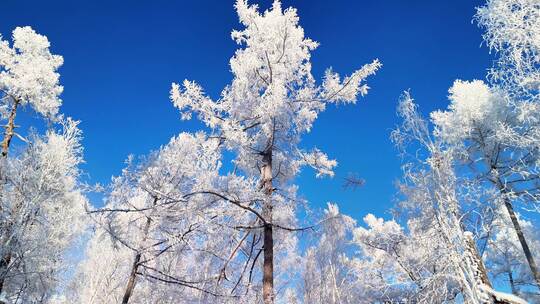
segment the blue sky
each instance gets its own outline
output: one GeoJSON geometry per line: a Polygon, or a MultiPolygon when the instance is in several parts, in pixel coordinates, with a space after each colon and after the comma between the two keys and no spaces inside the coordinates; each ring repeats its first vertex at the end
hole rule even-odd
{"type": "MultiPolygon", "coordinates": [[[[53,52],[64,56],[65,63],[60,72],[64,88],[62,112],[82,121],[86,163],[83,168],[91,182],[107,183],[112,175],[118,175],[128,154],[145,154],[165,143],[174,135],[182,131],[194,131],[202,127],[195,121],[180,121],[178,112],[169,101],[170,83],[187,78],[197,80],[214,98],[231,79],[228,62],[237,46],[230,38],[230,30],[240,27],[231,1],[168,1],[164,0],[80,1],[7,0],[2,2],[1,34],[8,37],[15,26],[30,25],[50,39],[53,52]]],[[[483,1],[473,0],[432,1],[372,0],[353,1],[349,0],[288,0],[283,5],[297,7],[307,36],[322,44],[313,54],[313,72],[318,78],[329,65],[345,75],[375,58],[379,58],[385,66],[368,82],[372,89],[357,105],[331,107],[321,115],[312,132],[306,136],[303,145],[307,147],[316,146],[338,160],[339,166],[334,179],[316,179],[308,169],[298,178],[301,193],[315,206],[323,206],[327,201],[338,202],[343,211],[359,219],[369,212],[389,217],[385,210],[391,206],[396,192],[394,183],[400,176],[400,160],[389,138],[390,131],[399,123],[394,111],[402,90],[410,89],[424,114],[447,105],[447,90],[455,79],[482,79],[492,60],[487,49],[481,46],[481,30],[471,22],[475,9],[483,1]],[[354,191],[342,189],[343,179],[350,172],[356,172],[367,181],[365,186],[354,191]]],[[[272,0],[259,0],[260,7],[268,8],[272,0]]],[[[33,115],[27,111],[18,117],[23,122],[33,115]]]]}

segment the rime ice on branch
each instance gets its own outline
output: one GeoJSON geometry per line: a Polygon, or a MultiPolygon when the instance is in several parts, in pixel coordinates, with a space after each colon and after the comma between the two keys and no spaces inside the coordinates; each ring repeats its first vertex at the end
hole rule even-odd
{"type": "Polygon", "coordinates": [[[326,72],[322,84],[318,85],[311,73],[311,53],[319,44],[305,36],[303,28],[298,24],[299,18],[295,8],[282,9],[280,1],[274,1],[271,9],[261,12],[256,5],[248,5],[245,0],[237,0],[235,7],[244,29],[232,31],[232,37],[241,47],[230,60],[233,81],[222,91],[219,100],[212,100],[199,85],[192,81],[185,80],[181,85],[173,84],[171,94],[173,104],[181,110],[183,119],[189,119],[194,114],[211,129],[227,149],[234,151],[236,155],[234,162],[247,176],[256,176],[260,179],[261,189],[267,196],[261,207],[264,242],[263,296],[266,304],[274,302],[273,273],[273,216],[278,210],[274,208],[273,200],[276,190],[290,182],[303,166],[309,166],[315,169],[317,176],[332,175],[337,162],[329,159],[325,154],[317,149],[305,151],[298,147],[303,133],[309,132],[317,116],[326,108],[327,104],[354,103],[358,97],[367,94],[368,87],[365,83],[366,78],[375,73],[381,65],[377,59],[343,78],[329,68],[326,72]]]}
{"type": "Polygon", "coordinates": [[[6,122],[0,164],[0,297],[12,303],[24,303],[48,301],[63,280],[62,272],[69,267],[64,254],[84,228],[84,205],[88,203],[78,187],[79,165],[82,161],[81,132],[78,128],[78,122],[57,113],[61,102],[59,96],[62,91],[57,70],[64,61],[61,56],[51,54],[49,50],[50,44],[46,37],[38,34],[29,27],[20,27],[13,30],[12,44],[0,38],[0,118],[6,122]],[[17,110],[26,105],[53,123],[43,136],[32,131],[26,139],[15,132],[17,110]],[[26,143],[18,153],[9,153],[13,136],[17,136],[26,143]]]}

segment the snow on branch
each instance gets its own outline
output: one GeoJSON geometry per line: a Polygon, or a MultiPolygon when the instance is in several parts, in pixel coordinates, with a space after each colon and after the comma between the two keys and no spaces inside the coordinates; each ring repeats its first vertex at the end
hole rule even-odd
{"type": "Polygon", "coordinates": [[[11,48],[7,41],[2,40],[0,35],[0,90],[15,101],[23,105],[30,104],[36,112],[48,118],[54,119],[62,102],[59,96],[63,92],[63,87],[59,85],[59,75],[56,70],[63,64],[63,57],[58,55],[51,54],[49,50],[50,44],[47,37],[36,33],[31,27],[17,27],[13,32],[13,44],[11,48]]]}
{"type": "Polygon", "coordinates": [[[369,87],[367,84],[363,83],[367,77],[375,74],[375,73],[382,65],[378,59],[375,59],[372,63],[364,65],[364,66],[349,76],[346,77],[341,80],[340,75],[330,68],[326,70],[322,86],[322,98],[331,102],[338,103],[355,103],[359,93],[361,97],[367,94],[369,87]]]}

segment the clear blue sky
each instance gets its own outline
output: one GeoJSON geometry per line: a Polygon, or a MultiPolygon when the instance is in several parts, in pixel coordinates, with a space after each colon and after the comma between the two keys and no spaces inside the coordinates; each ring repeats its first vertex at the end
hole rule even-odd
{"type": "MultiPolygon", "coordinates": [[[[174,135],[182,131],[193,131],[202,127],[195,121],[180,121],[178,112],[169,101],[170,83],[188,78],[198,81],[214,98],[231,79],[228,62],[237,46],[230,38],[230,30],[239,27],[232,0],[196,1],[137,0],[107,1],[3,0],[0,33],[7,37],[15,26],[30,25],[50,39],[53,52],[64,56],[65,63],[61,70],[61,81],[64,87],[62,112],[82,121],[86,162],[84,168],[91,182],[107,183],[111,176],[119,174],[128,153],[145,154],[165,143],[174,135]]],[[[487,48],[481,46],[481,31],[471,21],[476,8],[483,1],[473,0],[422,1],[384,0],[299,0],[284,2],[284,7],[296,6],[307,36],[322,44],[313,54],[313,73],[319,77],[328,65],[345,74],[378,57],[385,66],[369,81],[372,91],[355,106],[330,107],[320,118],[303,143],[307,147],[317,146],[340,162],[334,179],[315,179],[308,169],[297,179],[302,193],[315,206],[322,206],[328,201],[338,202],[343,211],[359,219],[369,212],[385,216],[385,210],[392,205],[395,192],[394,182],[400,177],[400,160],[389,138],[390,130],[399,123],[394,112],[398,98],[402,91],[410,88],[425,114],[447,105],[447,90],[455,79],[482,79],[491,63],[487,48]],[[366,181],[365,186],[355,191],[342,190],[343,178],[350,172],[358,172],[366,181]]],[[[268,8],[272,0],[259,0],[260,7],[268,8]]]]}

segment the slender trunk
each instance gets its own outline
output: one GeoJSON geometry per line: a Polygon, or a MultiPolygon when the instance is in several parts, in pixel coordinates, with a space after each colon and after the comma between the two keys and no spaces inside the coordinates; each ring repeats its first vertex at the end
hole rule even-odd
{"type": "MultiPolygon", "coordinates": [[[[150,216],[148,216],[143,229],[143,238],[141,242],[141,246],[139,246],[139,249],[134,258],[132,266],[131,271],[123,298],[122,304],[127,304],[132,294],[136,284],[136,280],[137,272],[139,267],[142,254],[142,250],[145,242],[148,236],[150,225],[152,220],[150,216]]],[[[153,203],[154,207],[156,203],[158,198],[154,198],[153,203]]]]}
{"type": "Polygon", "coordinates": [[[3,158],[7,157],[9,148],[14,132],[15,125],[14,124],[15,119],[19,102],[17,99],[15,99],[10,114],[8,118],[8,123],[6,127],[6,130],[4,134],[4,138],[1,145],[2,146],[2,150],[1,154],[3,158]]]}
{"type": "MultiPolygon", "coordinates": [[[[7,274],[9,266],[11,262],[12,256],[11,252],[8,247],[7,244],[11,237],[13,223],[3,223],[8,225],[2,229],[5,234],[2,239],[3,241],[1,245],[8,251],[4,253],[0,260],[0,296],[2,293],[5,282],[5,278],[7,274]]],[[[2,149],[1,154],[1,160],[2,162],[6,159],[8,154],[9,148],[14,132],[15,125],[14,123],[19,103],[18,99],[14,99],[13,105],[10,114],[8,118],[8,123],[4,134],[4,138],[1,145],[2,149]]],[[[0,189],[3,185],[5,180],[3,169],[3,164],[0,164],[0,189]]],[[[2,211],[2,205],[0,202],[0,211],[2,211]]],[[[1,192],[0,197],[1,199],[1,192]]]]}
{"type": "Polygon", "coordinates": [[[133,262],[131,271],[127,286],[123,297],[122,304],[126,304],[128,303],[134,289],[136,281],[136,276],[139,265],[141,254],[139,251],[135,256],[134,262],[133,262]]]}
{"type": "Polygon", "coordinates": [[[273,237],[272,214],[272,194],[273,190],[272,177],[272,156],[271,151],[267,151],[263,156],[263,165],[261,169],[262,181],[262,186],[266,195],[266,199],[263,206],[263,215],[266,222],[263,231],[264,248],[263,255],[263,300],[265,304],[274,304],[274,292],[273,288],[274,282],[274,273],[273,266],[274,268],[273,253],[273,237]]]}
{"type": "Polygon", "coordinates": [[[536,283],[537,287],[540,288],[540,273],[534,259],[529,246],[526,239],[511,202],[507,196],[508,191],[504,185],[500,178],[497,177],[495,183],[498,188],[500,193],[503,195],[504,203],[506,209],[509,215],[513,225],[513,227],[517,235],[522,248],[523,252],[524,253],[536,283]]]}
{"type": "Polygon", "coordinates": [[[518,220],[512,205],[510,201],[505,197],[504,204],[510,216],[513,225],[525,255],[531,271],[536,282],[536,286],[540,288],[540,275],[539,271],[525,237],[520,224],[518,220]]]}

